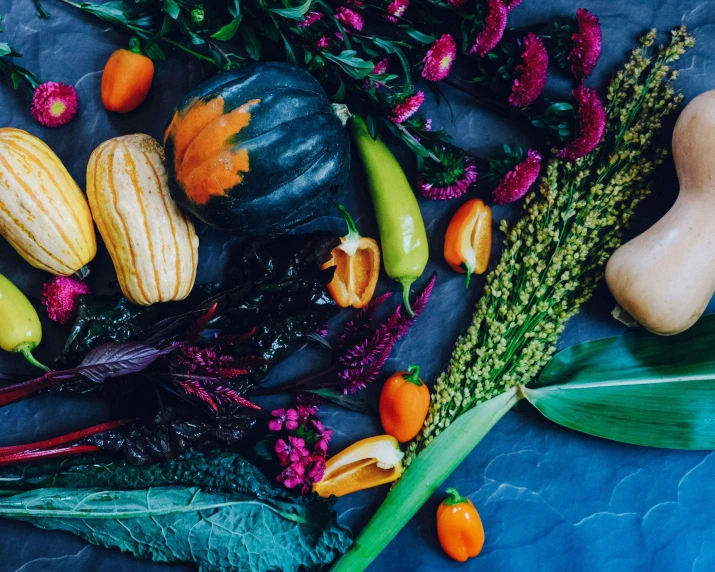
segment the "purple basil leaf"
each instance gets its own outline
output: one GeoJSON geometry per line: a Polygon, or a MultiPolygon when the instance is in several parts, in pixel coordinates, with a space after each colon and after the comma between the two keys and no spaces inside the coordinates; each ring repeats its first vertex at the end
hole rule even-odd
{"type": "Polygon", "coordinates": [[[75,370],[79,374],[93,382],[100,383],[110,377],[117,377],[141,371],[145,369],[159,357],[171,352],[173,348],[160,349],[144,344],[133,342],[111,342],[103,344],[89,352],[85,358],[75,370]]]}

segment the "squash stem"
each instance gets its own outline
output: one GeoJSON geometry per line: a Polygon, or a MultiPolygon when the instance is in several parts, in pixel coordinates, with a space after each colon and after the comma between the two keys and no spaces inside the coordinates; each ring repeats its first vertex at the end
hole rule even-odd
{"type": "Polygon", "coordinates": [[[23,355],[29,363],[45,372],[49,372],[51,368],[49,368],[37,360],[32,354],[32,348],[30,344],[24,344],[18,347],[15,351],[23,355]]]}

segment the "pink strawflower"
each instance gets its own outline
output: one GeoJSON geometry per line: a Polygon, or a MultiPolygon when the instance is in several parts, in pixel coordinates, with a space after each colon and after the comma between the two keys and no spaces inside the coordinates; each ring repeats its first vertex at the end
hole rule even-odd
{"type": "Polygon", "coordinates": [[[332,40],[325,36],[323,36],[314,43],[315,47],[322,49],[328,49],[330,48],[332,44],[332,40]]]}
{"type": "Polygon", "coordinates": [[[519,5],[521,4],[522,0],[512,0],[506,4],[507,15],[509,13],[519,5]]]}
{"type": "Polygon", "coordinates": [[[304,16],[303,20],[296,22],[296,26],[301,27],[307,27],[322,19],[324,16],[322,13],[314,11],[308,11],[304,16]]]}
{"type": "Polygon", "coordinates": [[[284,484],[287,488],[291,489],[299,486],[303,489],[305,486],[305,465],[300,462],[296,462],[287,467],[286,467],[282,473],[275,478],[280,483],[284,484]]]}
{"type": "Polygon", "coordinates": [[[433,152],[440,161],[425,161],[423,169],[417,176],[417,188],[424,197],[434,200],[446,200],[462,196],[475,182],[478,176],[475,160],[466,156],[463,151],[447,146],[434,148],[433,152]]]}
{"type": "Polygon", "coordinates": [[[508,11],[502,0],[488,0],[488,12],[485,19],[484,28],[477,36],[475,43],[470,50],[470,54],[476,54],[482,58],[486,55],[499,43],[505,31],[508,11]]]}
{"type": "Polygon", "coordinates": [[[375,64],[373,69],[370,75],[379,75],[387,73],[389,69],[390,57],[386,56],[380,60],[375,64]]]}
{"type": "Polygon", "coordinates": [[[444,34],[434,42],[427,52],[423,60],[424,67],[422,73],[422,77],[430,81],[439,81],[445,79],[449,74],[456,57],[456,44],[454,38],[449,34],[444,34]]]}
{"type": "Polygon", "coordinates": [[[516,107],[526,107],[535,101],[544,89],[547,77],[547,71],[549,63],[548,55],[542,39],[530,32],[523,40],[524,49],[522,55],[522,63],[516,67],[517,76],[511,87],[511,94],[508,99],[509,103],[516,107]]]}
{"type": "Polygon", "coordinates": [[[32,116],[42,125],[46,127],[57,127],[67,124],[75,115],[78,108],[78,97],[75,88],[72,86],[57,82],[48,82],[39,85],[34,91],[31,112],[32,116]]]}
{"type": "Polygon", "coordinates": [[[579,135],[564,148],[559,151],[557,157],[572,161],[584,156],[597,147],[603,136],[606,126],[606,113],[602,103],[595,89],[581,85],[572,92],[578,103],[579,135]]]}
{"type": "Polygon", "coordinates": [[[288,430],[295,430],[298,426],[298,412],[293,409],[284,410],[283,409],[272,410],[273,419],[269,421],[269,429],[272,431],[281,431],[284,427],[288,430]]]}
{"type": "Polygon", "coordinates": [[[602,41],[602,31],[597,16],[585,9],[577,9],[578,31],[572,35],[573,44],[573,48],[566,59],[571,63],[571,70],[577,80],[581,81],[592,74],[600,56],[602,41]]]}
{"type": "Polygon", "coordinates": [[[523,197],[539,176],[542,156],[534,150],[529,150],[526,159],[517,165],[503,177],[496,189],[493,191],[493,195],[495,203],[501,205],[513,202],[523,197]]]}
{"type": "Polygon", "coordinates": [[[409,7],[409,0],[394,0],[388,5],[387,9],[388,15],[385,15],[385,18],[389,21],[395,23],[397,22],[399,18],[403,16],[409,7]]]}
{"type": "Polygon", "coordinates": [[[48,315],[51,320],[63,325],[68,324],[76,318],[79,305],[78,296],[91,293],[89,287],[83,282],[74,277],[56,276],[44,284],[41,299],[42,304],[46,307],[48,315]]]}
{"type": "Polygon", "coordinates": [[[425,94],[421,91],[407,97],[396,105],[389,114],[388,117],[393,123],[400,124],[402,123],[415,114],[424,101],[425,94]]]}
{"type": "Polygon", "coordinates": [[[341,24],[358,32],[362,30],[364,25],[364,19],[359,13],[347,7],[341,6],[335,12],[335,17],[341,24]]]}

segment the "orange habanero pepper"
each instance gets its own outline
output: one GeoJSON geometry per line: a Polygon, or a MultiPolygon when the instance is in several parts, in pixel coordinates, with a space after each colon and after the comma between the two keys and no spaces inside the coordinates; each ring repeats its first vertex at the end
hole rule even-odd
{"type": "Polygon", "coordinates": [[[471,274],[483,274],[488,266],[491,252],[492,232],[492,216],[491,209],[478,199],[471,199],[462,205],[457,211],[450,222],[445,236],[444,249],[444,258],[453,270],[462,273],[467,273],[466,287],[469,287],[471,274]]]}
{"type": "Polygon", "coordinates": [[[145,99],[151,87],[154,73],[154,65],[151,59],[139,52],[138,43],[132,42],[132,51],[123,49],[117,50],[111,55],[103,71],[101,86],[101,96],[104,107],[109,111],[127,113],[136,109],[145,99]]]}
{"type": "Polygon", "coordinates": [[[450,496],[439,505],[437,512],[437,530],[440,543],[447,555],[459,562],[464,562],[469,558],[473,558],[479,554],[484,544],[484,531],[480,517],[472,502],[468,498],[460,496],[455,488],[448,488],[446,492],[450,496]]]}
{"type": "Polygon", "coordinates": [[[391,376],[385,383],[382,389],[379,402],[379,407],[381,422],[385,432],[402,443],[409,441],[418,434],[428,413],[430,401],[430,394],[428,388],[419,378],[420,367],[414,365],[410,365],[407,372],[399,372],[391,376]]]}
{"type": "Polygon", "coordinates": [[[348,234],[341,238],[341,245],[333,249],[331,259],[323,265],[323,269],[335,266],[336,270],[333,279],[327,287],[330,294],[338,305],[344,308],[348,307],[361,308],[368,304],[373,297],[379,274],[380,264],[380,248],[374,239],[360,236],[353,220],[343,206],[338,206],[345,219],[348,229],[348,234]]]}

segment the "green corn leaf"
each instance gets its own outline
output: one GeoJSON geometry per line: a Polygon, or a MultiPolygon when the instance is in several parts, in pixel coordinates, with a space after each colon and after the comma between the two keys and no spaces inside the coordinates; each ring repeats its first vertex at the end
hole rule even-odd
{"type": "Polygon", "coordinates": [[[524,396],[549,419],[567,427],[596,436],[632,444],[675,449],[715,450],[715,315],[702,318],[696,325],[684,333],[671,337],[661,337],[642,331],[576,345],[559,353],[549,362],[534,386],[522,389],[524,396]]]}
{"type": "Polygon", "coordinates": [[[458,418],[433,441],[409,466],[398,483],[392,489],[373,517],[355,541],[353,548],[334,565],[330,572],[359,572],[366,569],[369,565],[467,456],[496,423],[517,401],[517,391],[513,388],[498,396],[478,405],[458,418]]]}

